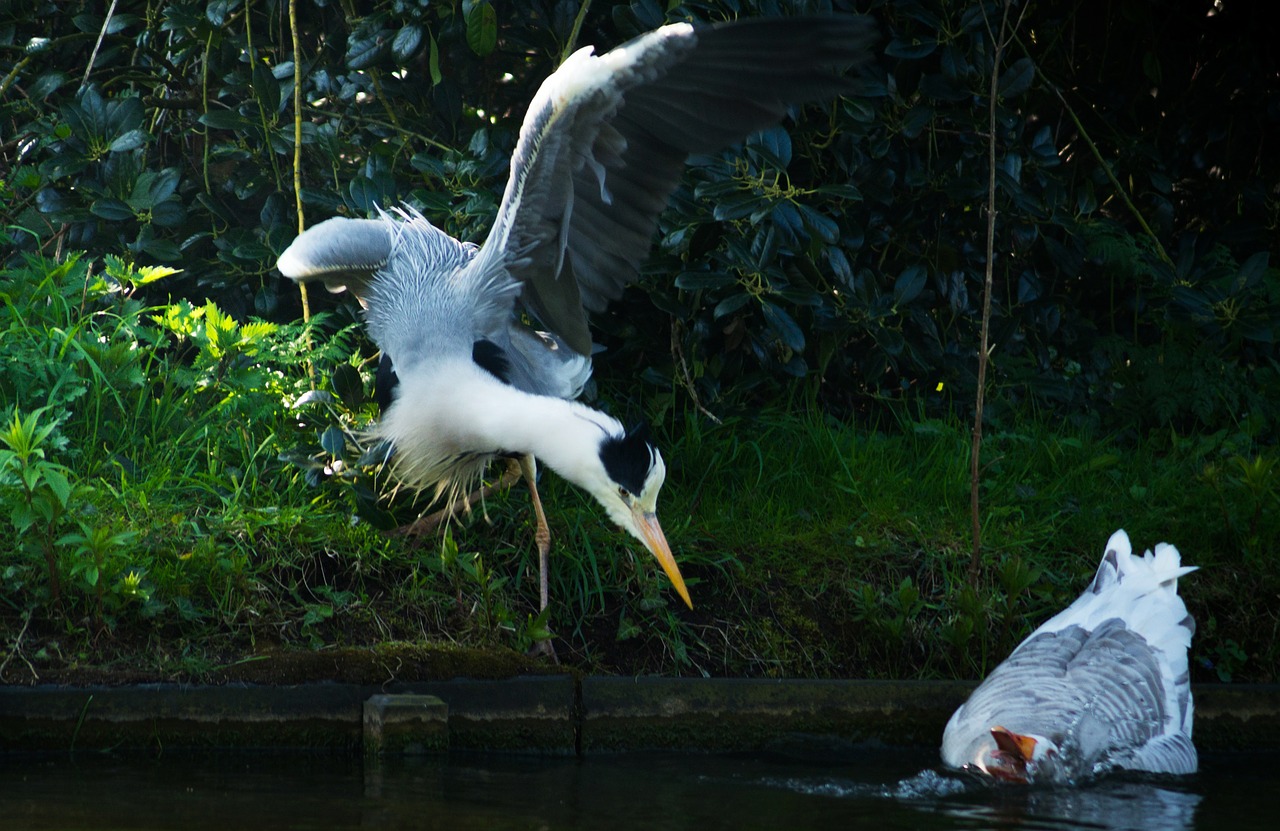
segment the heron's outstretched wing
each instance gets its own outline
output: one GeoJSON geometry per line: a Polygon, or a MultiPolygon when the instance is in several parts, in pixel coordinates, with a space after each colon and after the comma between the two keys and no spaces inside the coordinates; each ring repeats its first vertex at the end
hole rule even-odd
{"type": "Polygon", "coordinates": [[[587,47],[576,52],[540,87],[528,110],[512,160],[510,178],[494,226],[472,267],[482,271],[503,268],[524,284],[521,301],[546,326],[582,355],[591,354],[586,313],[601,310],[636,278],[649,249],[657,222],[691,152],[711,152],[779,121],[789,106],[849,91],[850,82],[832,71],[868,60],[875,30],[868,18],[851,16],[757,19],[701,28],[683,24],[666,25],[598,57],[587,47]]]}
{"type": "Polygon", "coordinates": [[[392,251],[393,231],[389,223],[381,219],[355,219],[334,217],[315,226],[300,236],[280,256],[277,266],[281,273],[296,281],[321,280],[330,292],[341,292],[349,289],[364,304],[372,276],[388,263],[392,251]]]}

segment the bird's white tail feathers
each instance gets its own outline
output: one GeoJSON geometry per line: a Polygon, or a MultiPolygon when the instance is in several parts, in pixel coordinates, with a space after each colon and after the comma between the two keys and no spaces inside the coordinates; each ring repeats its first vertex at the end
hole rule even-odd
{"type": "Polygon", "coordinates": [[[1129,629],[1140,635],[1169,658],[1174,678],[1186,673],[1186,651],[1194,633],[1195,625],[1177,591],[1177,580],[1197,567],[1181,565],[1180,552],[1175,546],[1162,542],[1140,556],[1133,555],[1128,535],[1120,529],[1110,539],[1095,578],[1088,588],[1073,604],[1040,627],[1037,631],[1057,631],[1072,625],[1078,625],[1091,632],[1108,619],[1121,618],[1129,629]]]}

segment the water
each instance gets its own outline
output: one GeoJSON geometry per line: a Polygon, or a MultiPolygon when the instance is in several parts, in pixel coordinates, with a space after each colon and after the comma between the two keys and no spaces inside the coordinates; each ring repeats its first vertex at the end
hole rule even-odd
{"type": "Polygon", "coordinates": [[[0,829],[177,829],[181,831],[279,829],[593,829],[662,831],[666,829],[921,829],[1151,829],[1155,830],[1280,828],[1280,756],[1207,757],[1199,775],[1177,780],[1109,779],[1081,789],[995,788],[936,769],[936,752],[876,747],[750,755],[624,754],[580,759],[474,753],[390,760],[375,764],[345,756],[298,754],[166,754],[159,758],[96,756],[0,757],[0,829]]]}

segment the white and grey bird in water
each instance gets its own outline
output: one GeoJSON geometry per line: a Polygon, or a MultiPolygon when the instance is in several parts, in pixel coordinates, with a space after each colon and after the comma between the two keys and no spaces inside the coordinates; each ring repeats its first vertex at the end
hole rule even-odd
{"type": "Polygon", "coordinates": [[[1196,626],[1177,590],[1178,579],[1196,568],[1182,565],[1177,548],[1163,542],[1140,557],[1134,555],[1126,532],[1113,533],[1091,585],[1074,603],[1033,632],[983,682],[951,718],[944,732],[942,755],[945,765],[982,772],[1001,780],[1017,782],[1078,783],[1116,769],[1169,774],[1194,774],[1199,760],[1192,740],[1193,712],[1187,653],[1196,626]]]}
{"type": "Polygon", "coordinates": [[[704,27],[680,23],[661,27],[597,57],[589,46],[576,51],[542,84],[529,106],[513,156],[506,190],[488,236],[480,246],[449,237],[412,209],[399,209],[372,219],[331,218],[302,233],[279,258],[278,269],[294,281],[322,280],[331,291],[351,289],[365,306],[368,331],[389,362],[399,383],[373,435],[390,442],[392,472],[404,484],[451,498],[475,485],[492,459],[502,455],[519,456],[537,511],[542,606],[546,608],[549,535],[535,488],[535,458],[595,497],[613,521],[642,542],[657,559],[687,605],[693,604],[656,516],[657,499],[667,471],[661,454],[644,426],[629,430],[611,416],[574,401],[590,375],[592,344],[587,320],[637,279],[662,212],[691,154],[716,151],[780,121],[792,105],[823,100],[853,90],[842,71],[870,59],[875,27],[866,17],[849,16],[755,19],[704,27]],[[525,313],[538,323],[540,332],[520,322],[525,313]]]}

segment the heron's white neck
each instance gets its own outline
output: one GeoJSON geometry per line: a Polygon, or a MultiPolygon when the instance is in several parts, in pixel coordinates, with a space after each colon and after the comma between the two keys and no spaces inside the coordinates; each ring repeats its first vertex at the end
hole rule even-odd
{"type": "Polygon", "coordinates": [[[573,483],[594,491],[597,485],[591,471],[600,469],[599,446],[606,436],[623,434],[622,425],[610,416],[573,401],[527,393],[500,382],[468,360],[418,367],[401,375],[397,399],[382,420],[377,433],[393,442],[401,462],[422,472],[417,485],[426,487],[452,474],[450,470],[459,456],[506,453],[528,453],[573,483]]]}

